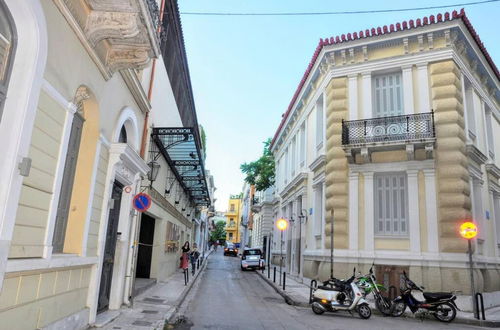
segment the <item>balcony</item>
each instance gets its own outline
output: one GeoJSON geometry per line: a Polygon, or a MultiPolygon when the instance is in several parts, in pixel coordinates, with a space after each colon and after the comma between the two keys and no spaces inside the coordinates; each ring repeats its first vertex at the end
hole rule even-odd
{"type": "Polygon", "coordinates": [[[159,30],[160,14],[156,0],[53,0],[86,49],[106,79],[110,79],[114,72],[125,69],[141,69],[148,65],[151,58],[160,56],[160,41],[159,30]]]}
{"type": "Polygon", "coordinates": [[[370,162],[370,156],[372,152],[405,149],[407,153],[408,160],[413,160],[415,156],[415,150],[420,148],[425,150],[426,154],[426,158],[432,158],[435,140],[434,117],[433,112],[418,114],[394,116],[348,121],[342,121],[342,144],[349,162],[352,163],[356,162],[356,154],[360,154],[365,163],[370,162]]]}

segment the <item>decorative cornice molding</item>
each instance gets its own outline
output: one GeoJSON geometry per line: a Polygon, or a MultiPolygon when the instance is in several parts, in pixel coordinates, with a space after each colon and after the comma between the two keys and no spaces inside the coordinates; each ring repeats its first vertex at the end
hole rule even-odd
{"type": "Polygon", "coordinates": [[[474,145],[470,143],[466,145],[466,150],[468,158],[480,165],[485,164],[488,159],[486,155],[485,155],[474,145]]]}
{"type": "Polygon", "coordinates": [[[500,177],[500,168],[498,167],[493,163],[489,163],[485,165],[486,172],[491,175],[496,179],[499,179],[500,177]]]}
{"type": "Polygon", "coordinates": [[[318,156],[309,166],[310,171],[315,172],[317,172],[320,167],[325,165],[326,161],[326,155],[324,154],[322,154],[318,156]]]}

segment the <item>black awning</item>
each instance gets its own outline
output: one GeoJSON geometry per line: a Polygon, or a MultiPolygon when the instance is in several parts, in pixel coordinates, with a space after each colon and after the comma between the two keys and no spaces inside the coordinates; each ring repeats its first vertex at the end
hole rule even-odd
{"type": "Polygon", "coordinates": [[[196,134],[195,128],[153,128],[152,137],[160,152],[168,163],[185,192],[190,196],[190,200],[196,205],[210,205],[210,198],[207,185],[203,161],[201,154],[201,144],[199,140],[199,134],[196,134]]]}

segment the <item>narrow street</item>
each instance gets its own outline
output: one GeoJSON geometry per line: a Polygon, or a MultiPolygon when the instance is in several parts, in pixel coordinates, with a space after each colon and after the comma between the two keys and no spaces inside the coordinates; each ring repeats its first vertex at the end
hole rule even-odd
{"type": "Polygon", "coordinates": [[[173,327],[178,330],[197,329],[342,329],[360,329],[368,327],[372,330],[379,329],[398,329],[408,327],[412,329],[479,329],[479,327],[469,326],[455,323],[449,324],[438,323],[437,321],[390,318],[374,315],[368,320],[362,320],[357,315],[351,316],[347,313],[325,314],[320,316],[314,315],[310,308],[303,308],[287,305],[281,296],[276,293],[252,271],[241,272],[239,264],[240,258],[223,256],[223,252],[220,248],[216,253],[212,254],[199,285],[193,288],[180,312],[184,321],[173,327]]]}

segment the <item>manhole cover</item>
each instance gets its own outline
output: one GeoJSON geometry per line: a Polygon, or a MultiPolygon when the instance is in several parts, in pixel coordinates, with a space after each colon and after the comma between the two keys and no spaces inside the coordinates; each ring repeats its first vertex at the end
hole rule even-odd
{"type": "Polygon", "coordinates": [[[283,299],[282,298],[274,297],[263,297],[264,300],[270,302],[283,302],[283,299]]]}
{"type": "Polygon", "coordinates": [[[152,324],[152,322],[145,321],[139,320],[132,322],[132,325],[145,326],[151,326],[152,324]]]}
{"type": "Polygon", "coordinates": [[[143,310],[142,313],[149,314],[156,314],[159,312],[156,310],[143,310]]]}
{"type": "Polygon", "coordinates": [[[165,301],[163,299],[147,298],[146,298],[142,301],[156,304],[161,304],[165,301]]]}

